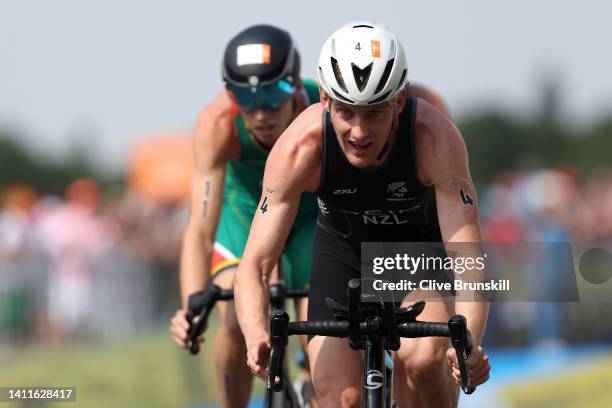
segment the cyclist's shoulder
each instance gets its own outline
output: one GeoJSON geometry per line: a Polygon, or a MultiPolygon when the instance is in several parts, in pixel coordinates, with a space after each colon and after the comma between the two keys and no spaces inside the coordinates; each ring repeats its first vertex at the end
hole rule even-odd
{"type": "Polygon", "coordinates": [[[417,166],[423,181],[434,179],[435,174],[441,174],[463,166],[467,161],[467,156],[465,142],[460,132],[450,119],[431,104],[425,100],[419,99],[416,112],[414,141],[416,153],[417,166]]]}
{"type": "Polygon", "coordinates": [[[194,132],[194,147],[197,153],[201,149],[207,149],[213,154],[217,154],[231,158],[239,154],[239,142],[236,136],[237,128],[236,119],[238,115],[238,111],[234,103],[229,94],[226,90],[222,90],[203,108],[198,117],[194,132]]]}
{"type": "Polygon", "coordinates": [[[222,90],[203,108],[199,115],[197,124],[207,127],[216,127],[218,128],[227,127],[233,124],[239,114],[239,112],[230,94],[227,90],[222,90]]]}
{"type": "Polygon", "coordinates": [[[447,106],[444,100],[441,95],[425,85],[416,83],[417,84],[410,83],[406,88],[407,96],[414,97],[421,99],[426,101],[435,107],[435,108],[448,117],[450,116],[447,106]]]}
{"type": "Polygon", "coordinates": [[[320,144],[322,136],[323,126],[323,116],[324,108],[322,104],[318,102],[310,105],[300,113],[283,134],[279,140],[294,144],[298,147],[303,145],[320,144]]]}
{"type": "Polygon", "coordinates": [[[304,110],[291,124],[275,144],[270,154],[268,162],[271,167],[276,167],[302,184],[312,191],[311,184],[315,183],[313,176],[319,175],[320,157],[322,138],[322,115],[324,108],[320,103],[315,103],[304,110]]]}

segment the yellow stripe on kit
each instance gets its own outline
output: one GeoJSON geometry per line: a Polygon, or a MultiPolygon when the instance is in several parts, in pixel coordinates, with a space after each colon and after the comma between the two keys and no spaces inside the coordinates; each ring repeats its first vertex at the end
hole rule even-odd
{"type": "Polygon", "coordinates": [[[231,260],[221,262],[214,267],[211,272],[211,275],[215,276],[214,275],[228,268],[233,266],[237,266],[239,264],[240,260],[239,258],[231,260]]]}

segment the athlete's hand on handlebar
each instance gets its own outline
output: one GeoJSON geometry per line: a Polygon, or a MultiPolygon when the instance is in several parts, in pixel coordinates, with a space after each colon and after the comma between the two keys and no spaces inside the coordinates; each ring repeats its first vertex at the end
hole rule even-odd
{"type": "MultiPolygon", "coordinates": [[[[181,348],[187,348],[188,334],[189,328],[189,324],[186,317],[186,311],[181,309],[177,311],[172,319],[171,318],[169,329],[172,340],[181,348]]],[[[201,344],[204,340],[204,337],[199,335],[198,340],[201,344]]]]}
{"type": "Polygon", "coordinates": [[[261,379],[266,383],[268,379],[268,368],[271,345],[269,336],[267,333],[263,333],[252,341],[247,340],[247,364],[253,374],[261,379]]]}
{"type": "MultiPolygon", "coordinates": [[[[469,372],[469,385],[473,387],[479,386],[488,380],[491,367],[489,363],[489,357],[484,353],[484,349],[480,346],[478,346],[473,348],[467,359],[467,365],[469,372]]],[[[447,351],[447,357],[452,373],[453,380],[456,384],[461,385],[461,377],[457,354],[454,348],[449,348],[447,351]]]]}

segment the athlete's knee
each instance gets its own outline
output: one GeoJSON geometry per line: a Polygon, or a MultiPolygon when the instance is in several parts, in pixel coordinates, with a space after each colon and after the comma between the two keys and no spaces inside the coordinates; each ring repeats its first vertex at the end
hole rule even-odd
{"type": "Polygon", "coordinates": [[[328,381],[323,385],[319,382],[319,387],[315,386],[315,391],[318,404],[323,408],[341,407],[344,408],[356,408],[361,406],[361,390],[357,387],[353,386],[341,387],[336,387],[328,381]]]}
{"type": "Polygon", "coordinates": [[[421,342],[414,346],[403,348],[398,351],[398,356],[401,361],[406,374],[410,379],[416,383],[427,382],[425,383],[437,382],[437,380],[444,377],[443,375],[448,369],[445,356],[447,346],[440,342],[421,342]]]}
{"type": "Polygon", "coordinates": [[[237,319],[224,319],[220,324],[220,326],[217,332],[217,336],[225,337],[229,338],[233,340],[238,340],[242,341],[243,336],[239,325],[237,319]]]}
{"type": "Polygon", "coordinates": [[[226,303],[220,311],[220,324],[219,328],[217,332],[219,336],[226,336],[233,340],[242,340],[243,337],[236,314],[235,309],[232,303],[226,303]]]}
{"type": "Polygon", "coordinates": [[[361,392],[358,388],[354,387],[350,387],[344,389],[341,394],[340,398],[341,406],[342,408],[346,408],[361,407],[361,392]]]}
{"type": "Polygon", "coordinates": [[[312,374],[313,383],[317,399],[322,407],[356,407],[360,406],[361,396],[360,383],[359,378],[352,375],[351,370],[343,370],[340,366],[340,371],[346,373],[342,376],[339,376],[338,370],[327,367],[331,369],[321,370],[315,370],[312,374]]]}

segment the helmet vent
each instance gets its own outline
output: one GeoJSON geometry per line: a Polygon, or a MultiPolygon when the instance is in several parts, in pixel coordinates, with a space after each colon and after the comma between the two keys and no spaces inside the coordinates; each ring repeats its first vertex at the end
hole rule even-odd
{"type": "Polygon", "coordinates": [[[367,66],[363,69],[358,68],[355,64],[351,63],[351,65],[356,84],[360,92],[364,92],[363,91],[367,85],[372,69],[373,64],[372,63],[367,66]]]}
{"type": "Polygon", "coordinates": [[[369,105],[378,103],[383,101],[387,98],[391,91],[392,90],[390,90],[386,92],[381,96],[372,101],[368,102],[369,105]]]}
{"type": "Polygon", "coordinates": [[[396,48],[396,42],[394,41],[392,41],[390,45],[389,58],[395,58],[396,48]]]}
{"type": "Polygon", "coordinates": [[[401,89],[404,85],[405,78],[407,73],[407,71],[405,68],[403,71],[397,87],[396,90],[397,91],[401,89]]]}
{"type": "Polygon", "coordinates": [[[356,25],[352,27],[355,28],[368,28],[373,29],[374,27],[369,25],[363,24],[359,24],[361,25],[356,25]]]}
{"type": "Polygon", "coordinates": [[[355,103],[342,95],[333,88],[331,88],[332,91],[337,99],[348,103],[351,104],[355,103]]]}
{"type": "Polygon", "coordinates": [[[322,68],[319,65],[318,69],[319,73],[318,77],[321,84],[324,88],[327,88],[328,86],[327,82],[326,82],[324,77],[322,68]]]}
{"type": "Polygon", "coordinates": [[[387,63],[384,71],[378,84],[374,94],[379,93],[377,92],[383,91],[382,90],[386,84],[390,76],[394,63],[394,59],[390,59],[387,63]]]}
{"type": "Polygon", "coordinates": [[[337,61],[334,57],[331,57],[331,63],[334,74],[337,82],[340,87],[344,92],[348,92],[347,88],[343,79],[342,72],[341,74],[340,68],[337,61]]]}

